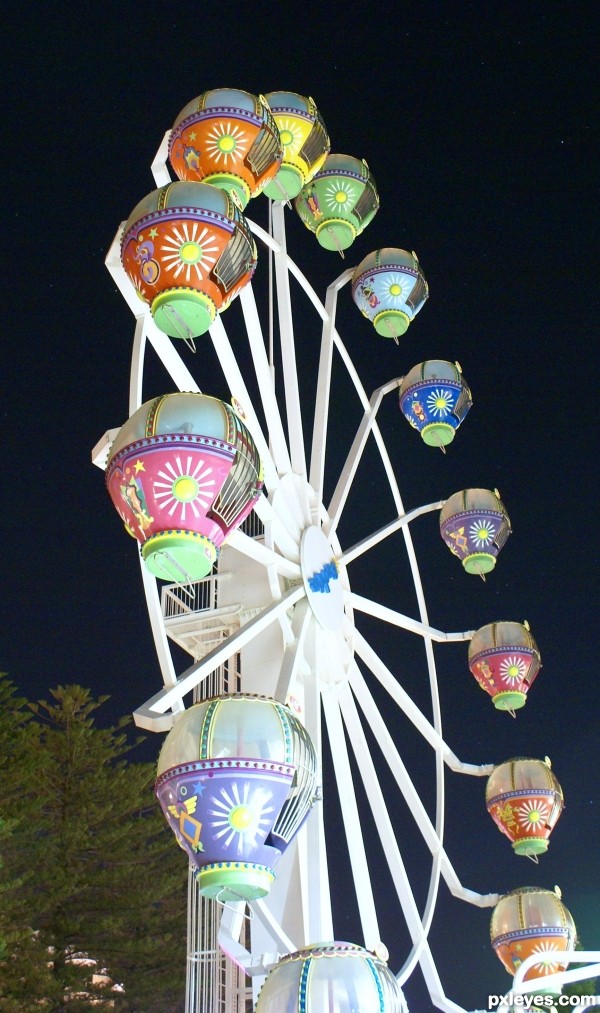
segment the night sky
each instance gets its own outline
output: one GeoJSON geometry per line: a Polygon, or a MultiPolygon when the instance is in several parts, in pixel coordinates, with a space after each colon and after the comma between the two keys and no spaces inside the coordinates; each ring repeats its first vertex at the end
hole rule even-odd
{"type": "MultiPolygon", "coordinates": [[[[75,14],[71,5],[46,5],[42,15],[23,14],[9,41],[5,156],[3,334],[6,347],[1,409],[5,435],[3,616],[0,665],[32,699],[56,685],[77,682],[111,696],[106,720],[130,712],[160,688],[133,542],[125,536],[89,453],[104,431],[126,421],[133,319],[103,264],[119,223],[155,185],[148,169],[163,135],[187,101],[213,87],[238,87],[258,94],[282,88],[313,96],[332,136],[332,150],[366,158],[378,184],[382,208],[344,260],[321,249],[292,211],[287,220],[288,247],[322,298],[330,280],[380,246],[417,250],[432,297],[398,346],[379,338],[352,304],[347,287],[340,298],[339,328],[369,392],[425,358],[459,359],[474,394],[475,405],[446,456],[424,446],[388,395],[380,417],[407,508],[447,497],[461,488],[499,488],[515,530],[486,584],[466,574],[439,539],[437,514],[412,525],[432,625],[449,631],[474,629],[493,620],[529,620],[544,666],[517,720],[496,711],[467,670],[465,644],[436,649],[446,740],[463,761],[496,763],[516,755],[549,756],[566,795],[566,808],[539,867],[515,856],[484,810],[484,780],[447,774],[447,850],[464,885],[484,893],[559,884],[586,948],[600,947],[598,845],[600,826],[595,649],[598,598],[597,283],[594,269],[597,180],[594,163],[594,5],[533,4],[305,5],[294,14],[275,4],[206,14],[205,5],[111,6],[75,14]]],[[[484,1007],[488,992],[505,991],[511,983],[489,947],[489,913],[452,900],[443,884],[431,938],[446,993],[466,1008],[484,1007]]],[[[349,571],[353,589],[415,613],[403,563],[387,551],[349,571]]],[[[423,658],[391,630],[378,630],[365,626],[404,686],[421,702],[423,658]]],[[[392,517],[374,479],[357,490],[342,542],[347,546],[392,517]]],[[[314,316],[300,317],[303,383],[308,418],[320,329],[314,316]]],[[[425,894],[427,865],[408,817],[398,811],[399,830],[418,897],[425,894]]],[[[356,420],[341,397],[334,405],[332,477],[354,434],[356,420]]],[[[399,725],[395,732],[430,810],[431,771],[422,770],[411,731],[399,725]]],[[[404,955],[402,930],[382,895],[384,941],[400,963],[404,955]]],[[[338,938],[352,939],[353,921],[340,886],[338,938]]],[[[213,395],[201,348],[184,359],[213,395]]],[[[431,1008],[418,981],[405,989],[417,1012],[431,1008]]],[[[266,200],[261,198],[246,214],[265,224],[266,200]]],[[[165,393],[151,377],[147,397],[165,393]]]]}

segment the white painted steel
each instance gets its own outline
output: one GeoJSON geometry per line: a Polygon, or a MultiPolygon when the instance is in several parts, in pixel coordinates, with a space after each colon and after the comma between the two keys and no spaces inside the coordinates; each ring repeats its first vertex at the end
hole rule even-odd
{"type": "Polygon", "coordinates": [[[294,474],[306,475],[306,462],[304,445],[302,417],[296,360],[293,318],[290,292],[284,216],[284,204],[277,202],[272,209],[273,232],[277,245],[274,258],[277,294],[279,309],[279,316],[286,410],[288,424],[290,455],[294,474]]]}
{"type": "MultiPolygon", "coordinates": [[[[512,992],[516,994],[536,995],[551,989],[559,990],[566,985],[579,981],[591,979],[600,975],[600,950],[565,950],[556,955],[556,959],[565,964],[575,963],[587,965],[549,974],[544,974],[524,982],[525,975],[535,966],[540,964],[540,955],[535,953],[524,959],[517,969],[513,979],[512,992]]],[[[579,996],[577,1004],[570,1008],[583,1009],[587,1008],[586,999],[590,999],[589,1006],[598,1005],[593,1001],[596,997],[579,996]]]]}
{"type": "Polygon", "coordinates": [[[353,883],[357,897],[364,943],[367,949],[374,951],[380,942],[381,938],[362,829],[340,709],[340,696],[344,691],[344,687],[331,687],[322,694],[322,700],[341,806],[353,877],[353,883]]]}
{"type": "MultiPolygon", "coordinates": [[[[241,657],[241,688],[294,702],[322,758],[321,707],[325,716],[363,935],[361,942],[374,949],[389,928],[379,922],[366,839],[378,834],[413,945],[398,975],[403,983],[419,963],[433,1002],[440,1010],[462,1013],[461,1008],[445,996],[427,939],[441,878],[453,894],[480,906],[492,906],[497,894],[480,895],[462,886],[444,849],[444,764],[461,774],[488,775],[494,767],[461,762],[443,739],[433,644],[468,640],[473,632],[445,633],[430,626],[409,527],[422,514],[441,508],[441,501],[406,512],[377,418],[383,397],[398,388],[398,379],[389,380],[368,397],[336,326],[337,298],[353,272],[347,269],[329,286],[324,307],[309,282],[287,253],[284,204],[272,205],[273,235],[251,221],[249,226],[273,259],[277,300],[270,299],[268,310],[268,348],[252,285],[238,297],[248,344],[241,353],[239,335],[232,342],[219,315],[203,340],[211,344],[232,396],[240,406],[263,459],[266,493],[255,506],[265,531],[259,541],[240,530],[232,535],[219,563],[232,576],[211,593],[215,602],[189,610],[200,622],[213,615],[225,639],[207,652],[197,646],[194,664],[178,675],[169,648],[169,625],[182,617],[163,615],[155,579],[143,568],[143,582],[164,687],[134,712],[137,725],[156,731],[167,731],[184,705],[219,670],[241,657]],[[403,537],[418,605],[418,616],[407,616],[350,590],[349,564],[398,532],[403,537]],[[420,636],[425,647],[432,717],[426,717],[354,624],[354,610],[420,636]],[[367,441],[375,442],[396,515],[379,529],[344,551],[337,534],[367,441]],[[419,912],[394,826],[365,734],[364,721],[379,742],[383,756],[431,854],[431,871],[424,910],[419,912]],[[311,525],[321,526],[329,541],[344,594],[345,619],[340,630],[323,629],[307,598],[299,551],[303,532],[311,525]],[[411,721],[434,757],[436,791],[435,818],[427,813],[356,659],[360,659],[386,692],[390,704],[411,721]],[[327,508],[323,501],[335,356],[345,368],[363,414],[327,508]],[[310,460],[307,466],[304,435],[307,419],[301,403],[290,275],[322,321],[310,460]],[[350,744],[371,808],[372,823],[364,828],[352,778],[350,744]],[[272,320],[278,324],[283,384],[276,390],[272,320]],[[259,393],[253,404],[251,388],[259,393]]],[[[268,899],[250,904],[251,941],[244,940],[244,905],[226,905],[218,921],[218,943],[234,963],[253,976],[255,996],[262,976],[280,954],[313,942],[335,938],[329,889],[327,843],[322,808],[319,802],[281,862],[281,872],[268,899]]],[[[107,256],[107,266],[136,319],[130,382],[129,413],[141,404],[149,349],[161,361],[177,390],[210,389],[211,377],[200,354],[198,377],[186,364],[175,343],[159,331],[125,275],[119,259],[120,229],[107,256]]],[[[152,168],[159,186],[169,181],[164,165],[168,133],[152,168]]],[[[196,990],[189,990],[188,1013],[200,1013],[196,990]]],[[[101,465],[109,433],[94,452],[101,465]]],[[[190,912],[191,931],[197,932],[197,911],[190,912]]],[[[202,598],[190,587],[189,602],[202,598]]]]}
{"type": "Polygon", "coordinates": [[[249,343],[265,417],[269,419],[270,448],[279,475],[289,474],[292,470],[290,457],[275,395],[273,380],[273,373],[268,360],[265,342],[252,286],[247,286],[240,294],[240,301],[242,306],[249,343]]]}
{"type": "Polygon", "coordinates": [[[313,427],[311,458],[310,482],[319,503],[323,502],[323,488],[325,469],[325,450],[327,443],[327,437],[331,384],[331,377],[334,347],[334,324],[336,313],[338,291],[351,277],[353,272],[349,268],[327,290],[325,306],[326,315],[323,324],[313,427]]]}
{"type": "Polygon", "coordinates": [[[475,631],[448,633],[435,629],[385,606],[380,603],[369,600],[353,592],[351,596],[351,601],[354,607],[360,611],[414,633],[418,634],[423,637],[427,637],[436,642],[466,641],[471,639],[475,631]]]}

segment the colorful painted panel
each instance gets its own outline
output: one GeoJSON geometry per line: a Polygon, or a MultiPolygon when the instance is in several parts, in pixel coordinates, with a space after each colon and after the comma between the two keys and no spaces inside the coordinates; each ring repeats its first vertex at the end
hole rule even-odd
{"type": "Polygon", "coordinates": [[[246,220],[229,196],[221,190],[203,183],[175,182],[150,192],[133,210],[125,226],[121,243],[121,257],[124,268],[141,299],[149,304],[157,326],[170,336],[191,339],[205,332],[213,321],[217,312],[222,312],[237,293],[251,278],[256,264],[256,247],[246,220]]]}
{"type": "Polygon", "coordinates": [[[501,935],[492,940],[493,948],[509,974],[513,976],[521,963],[532,954],[538,955],[539,959],[525,976],[525,981],[544,975],[549,975],[564,969],[566,965],[560,961],[560,954],[569,948],[574,942],[574,935],[568,926],[547,926],[520,929],[501,935]]]}
{"type": "Polygon", "coordinates": [[[415,255],[397,248],[384,248],[375,251],[362,260],[354,272],[352,280],[352,298],[363,315],[372,322],[378,334],[384,337],[395,338],[405,333],[411,321],[421,309],[428,297],[428,286],[415,255]]]}
{"type": "Polygon", "coordinates": [[[151,572],[163,579],[179,581],[202,578],[209,573],[228,530],[210,513],[212,505],[228,476],[234,459],[233,449],[226,444],[192,435],[181,434],[177,436],[149,438],[126,448],[111,461],[107,470],[107,487],[112,500],[128,531],[142,546],[142,553],[151,572]]]}
{"type": "Polygon", "coordinates": [[[180,180],[205,181],[226,190],[243,209],[251,197],[258,195],[275,176],[281,164],[282,150],[278,129],[268,106],[262,97],[233,89],[221,89],[205,93],[182,110],[172,129],[169,142],[169,157],[175,173],[180,180]]]}
{"type": "Polygon", "coordinates": [[[223,300],[221,290],[212,277],[212,270],[233,234],[234,222],[198,209],[171,208],[147,216],[130,229],[123,239],[122,254],[123,265],[141,297],[149,303],[166,288],[181,286],[202,288],[218,308],[223,300]]]}
{"type": "Polygon", "coordinates": [[[502,527],[503,517],[501,513],[489,510],[476,509],[466,511],[452,515],[441,524],[441,534],[447,546],[464,564],[471,557],[477,555],[486,555],[495,559],[498,552],[498,546],[495,540],[502,527]]]}
{"type": "Polygon", "coordinates": [[[275,92],[266,96],[277,126],[283,151],[282,164],[274,180],[265,187],[265,195],[274,200],[289,200],[295,198],[300,191],[321,168],[330,148],[329,138],[324,124],[313,101],[293,93],[275,92]]]}
{"type": "Polygon", "coordinates": [[[156,794],[164,814],[179,843],[199,870],[207,869],[210,895],[214,896],[223,888],[243,896],[263,895],[267,889],[256,895],[260,883],[267,887],[273,877],[273,869],[283,849],[280,842],[275,848],[269,839],[272,827],[290,791],[294,773],[294,767],[254,760],[235,759],[202,761],[171,769],[160,776],[156,784],[156,794]]]}
{"type": "Polygon", "coordinates": [[[450,425],[455,429],[459,426],[459,419],[454,413],[457,402],[462,390],[462,384],[458,382],[438,381],[424,381],[410,388],[401,398],[400,407],[407,421],[415,428],[420,431],[430,424],[437,422],[443,422],[450,425]]]}
{"type": "Polygon", "coordinates": [[[206,517],[231,468],[234,456],[233,449],[226,444],[193,435],[180,434],[172,437],[154,437],[132,445],[111,461],[107,474],[107,486],[114,504],[128,529],[141,543],[150,536],[168,528],[181,528],[194,530],[213,538],[223,534],[214,521],[206,517]]]}
{"type": "Polygon", "coordinates": [[[315,233],[320,244],[327,249],[340,251],[348,247],[370,222],[378,210],[379,200],[375,182],[365,162],[347,155],[329,154],[322,168],[301,191],[295,201],[295,207],[306,227],[315,233]]]}
{"type": "Polygon", "coordinates": [[[539,668],[537,653],[532,649],[520,646],[510,646],[508,647],[493,647],[478,653],[469,659],[469,668],[481,686],[492,696],[504,691],[517,691],[525,694],[534,680],[539,668]]]}
{"type": "Polygon", "coordinates": [[[487,809],[500,831],[509,838],[516,853],[530,856],[543,853],[547,850],[547,843],[553,828],[562,810],[562,797],[551,789],[526,790],[522,789],[500,794],[488,800],[487,809]]]}

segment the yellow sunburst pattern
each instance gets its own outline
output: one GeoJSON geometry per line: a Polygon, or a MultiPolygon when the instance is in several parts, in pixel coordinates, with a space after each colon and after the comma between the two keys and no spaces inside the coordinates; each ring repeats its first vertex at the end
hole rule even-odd
{"type": "Polygon", "coordinates": [[[239,126],[229,121],[219,121],[208,133],[206,143],[207,154],[217,163],[227,167],[241,161],[248,151],[250,139],[247,133],[239,126]]]}
{"type": "Polygon", "coordinates": [[[209,814],[212,818],[213,839],[222,841],[224,847],[228,848],[233,844],[238,855],[243,854],[246,850],[255,848],[258,842],[262,842],[269,830],[274,809],[272,792],[263,786],[253,786],[247,781],[240,782],[234,781],[226,787],[222,787],[218,796],[212,796],[210,800],[214,808],[209,808],[209,814]]]}
{"type": "Polygon", "coordinates": [[[212,268],[218,257],[221,245],[214,233],[210,232],[208,228],[200,223],[183,221],[172,226],[170,233],[165,234],[161,250],[161,261],[167,271],[172,272],[175,279],[185,280],[186,282],[203,280],[212,268]]]}

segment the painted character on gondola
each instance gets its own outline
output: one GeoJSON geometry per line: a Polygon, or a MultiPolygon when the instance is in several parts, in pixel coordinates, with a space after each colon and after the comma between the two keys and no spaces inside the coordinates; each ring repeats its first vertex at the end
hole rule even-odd
{"type": "Polygon", "coordinates": [[[138,479],[132,477],[126,486],[120,486],[121,495],[127,505],[134,514],[137,520],[141,531],[145,531],[151,524],[154,518],[148,514],[144,493],[141,484],[138,479]]]}
{"type": "Polygon", "coordinates": [[[183,159],[188,169],[195,172],[199,172],[200,162],[200,152],[196,149],[190,146],[184,148],[183,159]]]}
{"type": "Polygon", "coordinates": [[[314,219],[317,220],[322,217],[323,214],[319,207],[318,202],[313,189],[308,191],[306,198],[306,202],[312,214],[314,219]]]}
{"type": "Polygon", "coordinates": [[[372,277],[366,282],[361,283],[360,288],[361,294],[371,308],[375,308],[379,305],[380,301],[374,290],[374,279],[372,277]]]}
{"type": "Polygon", "coordinates": [[[158,263],[153,257],[154,251],[154,243],[150,240],[144,240],[142,234],[138,238],[138,245],[134,257],[135,262],[140,265],[140,273],[144,281],[149,284],[153,284],[157,280],[160,270],[158,263]]]}
{"type": "Polygon", "coordinates": [[[475,666],[482,680],[487,680],[491,686],[495,686],[495,679],[494,681],[493,671],[486,661],[482,660],[477,662],[475,666]]]}
{"type": "Polygon", "coordinates": [[[420,401],[416,400],[412,404],[412,411],[422,424],[426,420],[424,409],[420,401]]]}

